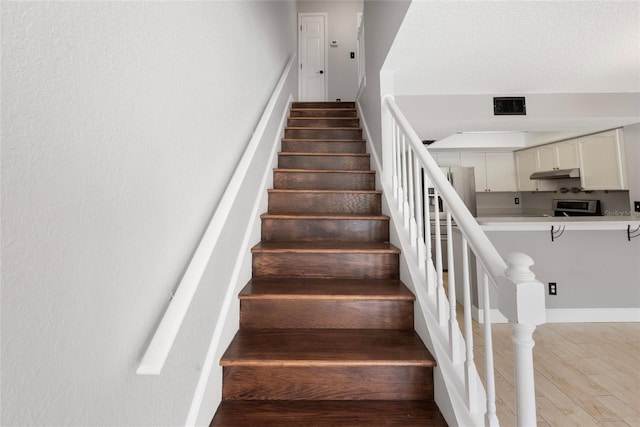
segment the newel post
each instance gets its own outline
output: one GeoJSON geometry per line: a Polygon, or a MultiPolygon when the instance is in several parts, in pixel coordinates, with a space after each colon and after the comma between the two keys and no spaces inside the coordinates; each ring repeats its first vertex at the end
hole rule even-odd
{"type": "Polygon", "coordinates": [[[534,263],[530,257],[522,253],[512,253],[506,257],[507,268],[505,272],[505,276],[509,283],[505,283],[500,293],[500,306],[508,309],[502,312],[507,315],[512,327],[512,337],[514,345],[515,355],[516,400],[516,417],[518,426],[536,426],[536,412],[533,349],[534,345],[533,334],[537,325],[545,323],[545,304],[544,285],[535,279],[535,274],[529,269],[534,263]],[[507,285],[510,289],[504,289],[507,285]]]}

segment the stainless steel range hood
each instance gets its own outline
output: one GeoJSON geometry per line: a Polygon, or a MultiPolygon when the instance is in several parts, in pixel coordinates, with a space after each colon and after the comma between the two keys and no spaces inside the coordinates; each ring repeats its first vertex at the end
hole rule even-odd
{"type": "Polygon", "coordinates": [[[557,179],[580,178],[580,168],[573,168],[571,169],[562,169],[546,171],[542,171],[531,174],[530,178],[531,180],[542,179],[557,179]]]}

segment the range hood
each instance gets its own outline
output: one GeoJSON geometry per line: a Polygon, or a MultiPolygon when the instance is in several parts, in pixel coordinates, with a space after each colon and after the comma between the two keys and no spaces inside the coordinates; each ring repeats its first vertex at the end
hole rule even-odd
{"type": "Polygon", "coordinates": [[[557,179],[580,178],[580,168],[573,168],[571,169],[561,169],[545,171],[536,172],[530,175],[530,180],[543,179],[557,179]]]}

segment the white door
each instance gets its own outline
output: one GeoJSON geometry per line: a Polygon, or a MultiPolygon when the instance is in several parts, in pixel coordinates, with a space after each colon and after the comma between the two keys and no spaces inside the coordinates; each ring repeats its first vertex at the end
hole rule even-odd
{"type": "Polygon", "coordinates": [[[300,14],[299,17],[299,68],[299,101],[326,101],[326,79],[327,77],[325,49],[326,45],[325,34],[326,14],[300,14]]]}

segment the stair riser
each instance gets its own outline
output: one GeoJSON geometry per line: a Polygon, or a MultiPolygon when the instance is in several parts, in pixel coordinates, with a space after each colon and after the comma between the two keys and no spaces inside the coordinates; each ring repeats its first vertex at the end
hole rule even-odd
{"type": "Polygon", "coordinates": [[[358,141],[282,141],[282,152],[315,153],[352,153],[357,154],[366,152],[366,143],[358,141]]]}
{"type": "Polygon", "coordinates": [[[308,219],[270,219],[262,219],[262,241],[346,241],[369,242],[385,242],[389,240],[389,220],[358,220],[354,219],[336,220],[308,219]]]}
{"type": "Polygon", "coordinates": [[[307,129],[285,128],[285,138],[298,139],[310,139],[314,140],[337,139],[362,139],[362,129],[307,129]]]}
{"type": "Polygon", "coordinates": [[[395,254],[346,253],[286,253],[260,252],[253,254],[252,262],[253,270],[253,277],[260,277],[267,278],[271,277],[308,278],[369,279],[399,279],[399,256],[395,254]]]}
{"type": "Polygon", "coordinates": [[[348,155],[344,156],[330,156],[314,155],[310,156],[300,155],[279,155],[279,160],[278,164],[279,168],[284,169],[342,170],[350,170],[365,171],[370,170],[370,160],[369,156],[352,156],[348,155]]]}
{"type": "Polygon", "coordinates": [[[339,102],[341,103],[333,102],[293,102],[291,106],[292,109],[355,109],[355,102],[339,102]]]}
{"type": "Polygon", "coordinates": [[[316,213],[320,214],[331,213],[346,213],[379,215],[381,212],[381,195],[378,193],[312,193],[314,192],[291,193],[269,192],[268,197],[269,213],[277,214],[296,213],[316,213]]]}
{"type": "Polygon", "coordinates": [[[371,173],[360,173],[338,172],[327,173],[315,172],[296,172],[274,171],[274,188],[280,189],[319,190],[375,190],[375,175],[371,173]]]}
{"type": "Polygon", "coordinates": [[[356,109],[342,109],[330,108],[328,109],[301,109],[297,110],[295,109],[291,110],[289,115],[291,118],[308,117],[347,117],[354,118],[358,117],[356,109]]]}
{"type": "Polygon", "coordinates": [[[400,367],[394,366],[354,367],[246,367],[234,366],[223,368],[223,399],[270,400],[427,400],[433,400],[432,368],[422,367],[400,367]]]}
{"type": "Polygon", "coordinates": [[[413,327],[413,301],[381,300],[364,301],[358,300],[310,300],[288,299],[245,299],[240,302],[240,328],[293,328],[304,329],[310,328],[343,329],[353,328],[360,329],[409,329],[413,327]]]}
{"type": "Polygon", "coordinates": [[[359,118],[289,118],[287,122],[287,127],[310,127],[314,128],[327,127],[329,128],[334,127],[348,127],[359,128],[359,118]]]}

